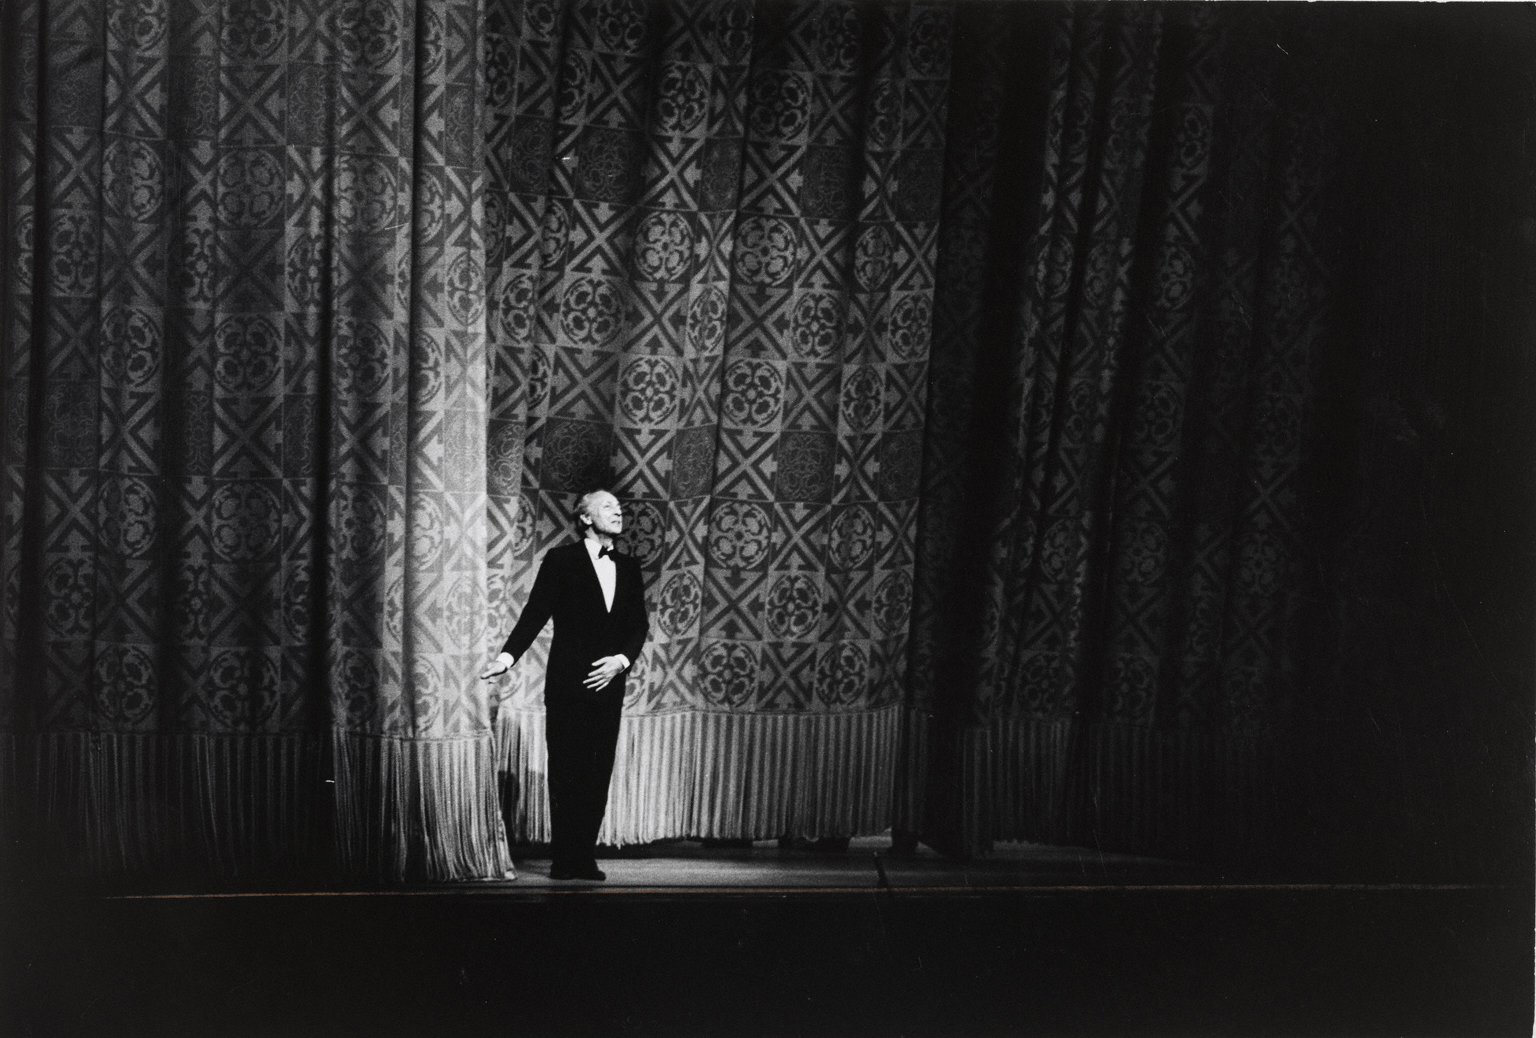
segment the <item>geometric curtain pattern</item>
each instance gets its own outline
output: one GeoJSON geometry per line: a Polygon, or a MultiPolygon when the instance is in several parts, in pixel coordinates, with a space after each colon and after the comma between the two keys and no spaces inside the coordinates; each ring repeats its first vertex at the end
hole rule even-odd
{"type": "MultiPolygon", "coordinates": [[[[1018,254],[1003,266],[1015,280],[1005,329],[967,316],[965,295],[942,283],[947,310],[937,322],[913,666],[911,741],[932,743],[930,755],[909,754],[901,823],[962,851],[1025,835],[1192,853],[1218,831],[1231,854],[1266,838],[1244,827],[1276,814],[1271,738],[1298,692],[1310,612],[1304,557],[1311,539],[1301,468],[1307,446],[1328,279],[1319,222],[1328,155],[1323,91],[1294,72],[1263,19],[1214,11],[1072,7],[1055,14],[1045,69],[1044,145],[1018,254]],[[961,488],[996,487],[983,534],[953,543],[961,488]],[[990,426],[973,399],[986,379],[1004,380],[1005,421],[990,426]]],[[[952,149],[940,270],[978,271],[988,262],[986,237],[947,232],[967,225],[999,227],[994,187],[999,119],[1007,136],[1003,71],[987,74],[988,53],[955,92],[979,147],[952,149]]]]}
{"type": "Polygon", "coordinates": [[[499,875],[507,861],[496,805],[488,695],[475,679],[492,636],[485,610],[485,338],[479,38],[482,12],[473,1],[413,5],[385,0],[110,4],[67,0],[10,6],[6,28],[4,428],[0,699],[9,761],[34,773],[44,826],[68,821],[92,835],[76,852],[105,870],[155,863],[180,851],[238,872],[258,867],[262,855],[304,859],[327,830],[343,870],[385,877],[499,875]]]}
{"type": "Polygon", "coordinates": [[[963,852],[1020,835],[1189,852],[1274,814],[1269,740],[1305,678],[1302,645],[1315,642],[1305,470],[1328,277],[1319,188],[1330,178],[1327,98],[1264,15],[1195,9],[604,0],[100,3],[7,6],[0,354],[0,815],[28,802],[74,866],[98,872],[207,861],[230,873],[323,860],[376,878],[499,876],[508,863],[497,795],[515,838],[548,838],[540,699],[546,641],[497,688],[474,677],[524,604],[539,557],[566,537],[577,492],[611,479],[627,509],[625,548],[644,564],[653,636],[632,670],[605,839],[853,834],[897,826],[963,852]]]}
{"type": "MultiPolygon", "coordinates": [[[[491,5],[488,27],[488,246],[493,377],[489,443],[491,608],[503,630],[516,618],[543,552],[572,535],[569,515],[577,491],[608,473],[627,509],[626,547],[644,566],[653,633],[633,671],[605,839],[628,841],[679,835],[772,837],[789,831],[829,835],[885,828],[906,655],[946,110],[951,9],[943,5],[602,3],[491,5]]],[[[501,722],[518,836],[542,838],[542,641],[508,684],[501,722]]]]}

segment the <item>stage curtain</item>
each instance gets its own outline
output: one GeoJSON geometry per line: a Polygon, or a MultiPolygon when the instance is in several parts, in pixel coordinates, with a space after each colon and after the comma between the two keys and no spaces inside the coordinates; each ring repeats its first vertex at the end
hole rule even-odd
{"type": "Polygon", "coordinates": [[[5,5],[3,460],[0,754],[9,834],[29,833],[28,858],[73,873],[194,870],[240,876],[307,868],[386,880],[501,875],[509,863],[496,800],[489,697],[474,677],[495,634],[486,623],[485,383],[481,9],[476,3],[49,0],[5,5]]]}
{"type": "MultiPolygon", "coordinates": [[[[611,478],[628,511],[624,547],[643,561],[653,636],[632,670],[604,841],[625,842],[677,836],[760,837],[873,833],[888,827],[907,647],[953,19],[949,5],[808,3],[580,4],[492,3],[487,24],[487,251],[493,376],[488,447],[490,600],[503,631],[514,621],[544,551],[574,535],[570,514],[578,491],[611,478]]],[[[510,832],[518,839],[547,839],[541,704],[545,640],[506,683],[499,716],[510,832]]]]}
{"type": "Polygon", "coordinates": [[[1288,803],[1276,749],[1302,691],[1320,616],[1307,468],[1315,453],[1317,375],[1330,291],[1330,248],[1320,220],[1332,167],[1327,69],[1315,42],[1255,11],[1157,5],[1082,5],[1045,9],[986,4],[957,14],[956,47],[971,55],[954,78],[940,246],[908,696],[895,808],[897,827],[959,854],[983,853],[994,840],[1029,838],[1185,855],[1245,856],[1271,848],[1288,803]]]}

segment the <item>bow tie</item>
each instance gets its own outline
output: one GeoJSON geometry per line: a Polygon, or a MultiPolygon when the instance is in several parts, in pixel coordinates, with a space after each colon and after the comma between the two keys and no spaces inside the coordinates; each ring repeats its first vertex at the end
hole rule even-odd
{"type": "Polygon", "coordinates": [[[597,555],[598,558],[602,558],[614,554],[613,548],[611,547],[601,547],[597,555]]]}

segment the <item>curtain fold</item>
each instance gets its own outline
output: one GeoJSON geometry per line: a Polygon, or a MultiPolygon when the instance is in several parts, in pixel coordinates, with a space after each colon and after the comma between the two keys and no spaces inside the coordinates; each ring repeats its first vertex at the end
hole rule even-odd
{"type": "MultiPolygon", "coordinates": [[[[1386,736],[1355,737],[1384,715],[1433,747],[1446,686],[1520,685],[1490,668],[1439,563],[1383,544],[1407,528],[1425,552],[1449,549],[1471,515],[1517,511],[1508,467],[1455,468],[1524,421],[1477,400],[1520,365],[1479,339],[1470,375],[1449,358],[1480,321],[1515,342],[1524,252],[1494,203],[1431,217],[1442,197],[1518,197],[1519,160],[1446,128],[1515,141],[1520,117],[1498,108],[1523,66],[1506,53],[1496,85],[1456,95],[1454,76],[1497,32],[1469,31],[1436,59],[1433,89],[1379,71],[1438,32],[1409,27],[1383,45],[1358,18],[1220,6],[591,0],[38,0],[4,5],[0,203],[0,830],[60,874],[177,873],[253,877],[307,869],[385,882],[504,876],[513,840],[548,839],[541,687],[548,640],[495,687],[475,676],[518,615],[543,552],[575,534],[569,513],[580,491],[609,482],[626,504],[624,547],[643,562],[653,636],[632,671],[604,840],[849,835],[894,829],[960,855],[1020,837],[1195,857],[1269,857],[1288,830],[1349,823],[1291,816],[1357,779],[1387,797],[1386,736]],[[1460,473],[1455,503],[1423,499],[1441,465],[1460,473]],[[1413,129],[1371,129],[1407,93],[1413,129]],[[1431,389],[1445,370],[1460,378],[1454,401],[1431,389]]],[[[1520,576],[1487,565],[1457,586],[1496,586],[1509,615],[1528,603],[1520,576]]],[[[1484,689],[1466,717],[1516,709],[1484,689]]]]}
{"type": "MultiPolygon", "coordinates": [[[[1073,6],[1052,11],[1046,60],[1016,45],[983,62],[950,101],[1006,134],[1038,116],[1006,106],[1008,76],[1023,77],[1047,104],[1028,209],[1008,214],[994,198],[1001,161],[953,149],[945,204],[987,228],[986,234],[946,238],[940,269],[977,271],[990,322],[950,291],[934,343],[935,391],[931,400],[927,476],[911,724],[924,729],[931,758],[908,761],[903,781],[926,794],[902,821],[959,854],[983,852],[994,839],[1034,838],[1191,855],[1261,853],[1271,848],[1284,801],[1273,743],[1298,695],[1312,519],[1297,474],[1305,463],[1329,280],[1320,193],[1330,159],[1325,91],[1288,65],[1278,31],[1259,17],[1195,8],[1073,6]]],[[[1009,13],[981,11],[973,17],[1008,22],[1009,13]]]]}
{"type": "MultiPolygon", "coordinates": [[[[626,547],[644,562],[653,636],[631,674],[615,784],[602,839],[620,843],[668,836],[763,837],[877,832],[888,826],[909,613],[952,15],[945,5],[701,4],[493,4],[489,32],[493,385],[491,562],[493,610],[505,630],[526,596],[539,556],[572,533],[569,512],[579,490],[612,479],[627,508],[626,547]]],[[[525,840],[546,837],[539,696],[546,643],[539,642],[510,683],[500,714],[510,826],[525,840]]]]}
{"type": "Polygon", "coordinates": [[[485,622],[485,344],[480,9],[475,3],[208,3],[57,2],[7,5],[5,119],[4,529],[0,557],[6,592],[0,659],[10,813],[29,803],[33,836],[54,846],[65,870],[104,873],[202,867],[237,876],[305,867],[374,879],[499,876],[509,864],[497,806],[488,698],[474,678],[492,634],[485,622]]]}

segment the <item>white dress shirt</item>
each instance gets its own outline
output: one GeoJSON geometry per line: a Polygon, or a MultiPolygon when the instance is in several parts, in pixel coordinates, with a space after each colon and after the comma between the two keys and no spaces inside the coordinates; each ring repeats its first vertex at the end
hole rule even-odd
{"type": "Polygon", "coordinates": [[[616,586],[616,566],[611,555],[599,558],[600,543],[593,539],[584,538],[583,543],[586,548],[601,586],[606,608],[611,612],[616,586]]]}
{"type": "MultiPolygon", "coordinates": [[[[583,538],[583,543],[591,560],[602,590],[606,609],[611,612],[616,586],[616,565],[611,555],[600,557],[601,544],[592,538],[583,538]]],[[[627,656],[616,654],[617,658],[622,660],[624,669],[628,669],[630,662],[627,656]]]]}

